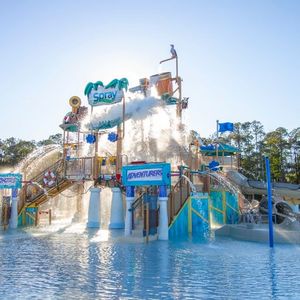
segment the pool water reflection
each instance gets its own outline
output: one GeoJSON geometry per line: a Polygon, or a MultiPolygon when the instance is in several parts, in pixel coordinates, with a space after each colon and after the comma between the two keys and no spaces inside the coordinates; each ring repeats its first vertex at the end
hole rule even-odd
{"type": "Polygon", "coordinates": [[[86,230],[84,224],[63,227],[56,230],[52,228],[21,230],[0,234],[0,291],[1,299],[259,299],[283,298],[300,299],[300,247],[290,245],[275,245],[275,250],[270,250],[267,244],[242,242],[226,239],[203,241],[197,239],[165,242],[157,241],[146,244],[125,239],[122,231],[86,230]]]}

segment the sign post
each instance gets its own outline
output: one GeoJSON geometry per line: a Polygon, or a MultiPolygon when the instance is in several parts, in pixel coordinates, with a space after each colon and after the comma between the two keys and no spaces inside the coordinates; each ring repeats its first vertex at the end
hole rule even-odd
{"type": "Polygon", "coordinates": [[[171,175],[170,177],[171,171],[171,167],[169,163],[148,163],[150,164],[134,165],[130,165],[122,167],[122,178],[124,186],[151,186],[155,185],[162,186],[160,185],[168,186],[170,185],[171,175]]]}
{"type": "Polygon", "coordinates": [[[9,222],[10,227],[13,228],[17,228],[18,222],[18,188],[22,188],[22,175],[18,173],[3,173],[5,174],[0,174],[0,189],[12,189],[11,206],[11,214],[9,222]]]}
{"type": "MultiPolygon", "coordinates": [[[[159,186],[159,192],[158,198],[159,206],[159,214],[158,237],[159,240],[168,240],[168,207],[167,203],[168,199],[167,194],[167,188],[171,183],[171,167],[170,163],[144,163],[146,164],[122,166],[122,181],[124,186],[126,186],[126,212],[125,231],[125,235],[128,236],[131,234],[132,224],[132,204],[134,200],[134,190],[135,186],[159,186]]],[[[146,227],[145,225],[146,237],[149,232],[149,208],[150,210],[150,217],[154,210],[148,206],[146,210],[145,220],[146,227]]],[[[156,212],[156,205],[155,210],[156,212]]]]}

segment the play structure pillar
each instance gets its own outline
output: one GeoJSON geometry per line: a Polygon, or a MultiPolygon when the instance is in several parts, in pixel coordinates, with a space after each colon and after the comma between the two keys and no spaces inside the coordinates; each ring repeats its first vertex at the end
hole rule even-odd
{"type": "Polygon", "coordinates": [[[127,186],[126,189],[126,209],[125,228],[125,236],[129,236],[131,235],[132,227],[132,211],[131,209],[134,198],[135,190],[134,192],[135,187],[133,186],[127,186]]]}
{"type": "Polygon", "coordinates": [[[109,228],[112,229],[123,229],[124,227],[124,219],[123,206],[122,195],[120,189],[120,188],[115,187],[113,188],[112,189],[112,195],[111,214],[109,228]]]}
{"type": "Polygon", "coordinates": [[[159,199],[158,197],[159,205],[159,218],[158,235],[158,239],[161,240],[168,240],[168,214],[167,203],[168,199],[167,194],[167,187],[164,185],[163,185],[159,187],[159,199]]]}
{"type": "Polygon", "coordinates": [[[96,187],[94,187],[90,189],[90,197],[88,214],[88,218],[87,227],[90,228],[100,228],[100,197],[101,189],[96,187]]]}
{"type": "Polygon", "coordinates": [[[82,220],[83,216],[82,217],[83,211],[83,205],[82,200],[84,191],[84,187],[83,184],[79,184],[77,188],[76,205],[76,211],[75,213],[72,221],[75,222],[80,222],[82,220]]]}
{"type": "Polygon", "coordinates": [[[10,220],[9,224],[10,228],[14,228],[13,229],[17,228],[18,222],[18,191],[13,189],[12,192],[11,212],[10,220]]]}

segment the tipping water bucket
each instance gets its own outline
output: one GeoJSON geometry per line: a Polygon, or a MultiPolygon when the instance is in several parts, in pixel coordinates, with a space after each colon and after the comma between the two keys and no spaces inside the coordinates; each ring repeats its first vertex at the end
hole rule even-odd
{"type": "Polygon", "coordinates": [[[153,85],[155,85],[159,96],[166,94],[172,95],[173,91],[172,83],[172,79],[171,72],[166,72],[164,73],[153,75],[150,77],[150,83],[153,85]]]}

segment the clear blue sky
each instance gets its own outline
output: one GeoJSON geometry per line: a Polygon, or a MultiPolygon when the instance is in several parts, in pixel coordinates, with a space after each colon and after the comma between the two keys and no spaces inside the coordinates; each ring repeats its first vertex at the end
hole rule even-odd
{"type": "MultiPolygon", "coordinates": [[[[69,109],[68,100],[74,94],[84,99],[83,90],[87,82],[101,80],[106,83],[115,78],[127,77],[133,87],[139,78],[158,73],[158,62],[162,59],[169,57],[169,44],[174,43],[179,57],[180,73],[183,79],[184,96],[190,96],[190,106],[186,116],[191,126],[204,137],[214,133],[216,120],[238,122],[258,120],[264,124],[267,131],[282,126],[290,130],[299,126],[300,97],[300,1],[284,0],[254,0],[184,1],[154,0],[150,1],[50,0],[0,0],[0,63],[1,139],[13,136],[24,139],[40,140],[60,131],[58,126],[69,109]]],[[[173,67],[166,63],[164,70],[173,67]]]]}

